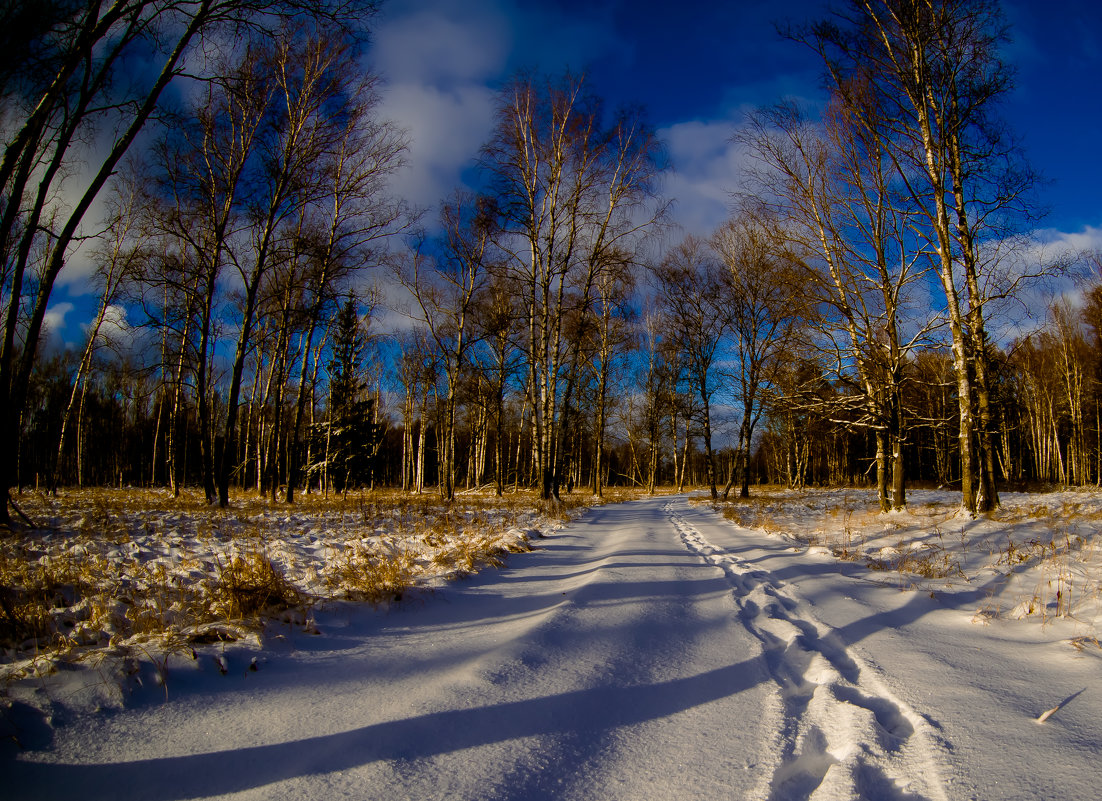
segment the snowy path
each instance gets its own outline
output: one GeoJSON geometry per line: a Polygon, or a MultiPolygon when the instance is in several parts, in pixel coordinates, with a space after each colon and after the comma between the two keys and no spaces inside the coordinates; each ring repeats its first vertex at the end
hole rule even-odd
{"type": "Polygon", "coordinates": [[[946,799],[939,764],[939,751],[928,723],[892,694],[828,628],[814,619],[777,578],[709,542],[681,512],[684,502],[669,502],[665,507],[686,545],[708,563],[721,569],[731,584],[740,619],[761,644],[767,668],[782,701],[783,717],[779,731],[779,759],[769,783],[769,799],[836,798],[894,798],[915,797],[934,799],[946,799]]]}
{"type": "MultiPolygon", "coordinates": [[[[923,651],[897,635],[900,628],[944,613],[929,599],[845,577],[836,563],[793,552],[778,540],[738,529],[683,498],[657,498],[592,510],[500,571],[489,571],[384,614],[350,607],[320,617],[321,638],[291,632],[254,674],[232,660],[226,677],[211,666],[169,669],[167,704],[149,688],[148,701],[125,711],[59,726],[53,745],[4,764],[0,798],[255,799],[643,799],[882,800],[1043,797],[1040,789],[1060,786],[1051,774],[1017,783],[1015,772],[1037,775],[1037,764],[1002,765],[999,743],[953,743],[981,707],[1014,747],[1005,711],[986,709],[994,694],[966,685],[948,696],[935,686],[959,680],[973,664],[956,665],[944,655],[960,644],[950,636],[943,651],[923,651]],[[923,672],[937,658],[939,674],[923,672]]],[[[1020,715],[1027,737],[1067,738],[1020,715]]],[[[1058,770],[1092,765],[1086,752],[1058,770]]],[[[1084,715],[1075,739],[1096,735],[1084,715]]],[[[1088,767],[1083,779],[1090,787],[1099,769],[1088,767]]]]}

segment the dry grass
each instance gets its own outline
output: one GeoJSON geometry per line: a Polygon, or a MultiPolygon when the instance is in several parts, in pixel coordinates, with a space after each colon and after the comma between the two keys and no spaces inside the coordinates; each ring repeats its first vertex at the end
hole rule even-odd
{"type": "Polygon", "coordinates": [[[1088,635],[1074,637],[1070,641],[1071,645],[1077,650],[1081,652],[1091,649],[1102,649],[1102,643],[1097,637],[1088,635]]]}
{"type": "Polygon", "coordinates": [[[869,569],[880,571],[892,571],[914,575],[926,579],[939,579],[953,577],[966,577],[958,559],[954,559],[950,552],[941,546],[929,545],[904,550],[904,544],[900,543],[898,555],[888,557],[868,558],[865,563],[869,569]]]}
{"type": "Polygon", "coordinates": [[[894,574],[901,588],[930,589],[924,582],[997,582],[1001,596],[976,613],[977,622],[986,622],[1003,615],[1014,618],[1094,620],[1102,616],[1102,584],[1097,547],[1102,511],[1099,493],[1091,490],[1045,494],[1006,493],[999,511],[975,517],[960,513],[959,495],[938,491],[931,500],[920,491],[910,493],[906,511],[881,514],[873,491],[808,489],[801,491],[762,487],[748,500],[733,499],[713,506],[739,526],[760,530],[811,547],[824,548],[840,559],[865,563],[869,569],[894,574]]]}
{"type": "Polygon", "coordinates": [[[401,600],[402,596],[415,582],[415,564],[411,554],[401,551],[395,554],[372,552],[358,545],[349,551],[326,578],[331,588],[341,592],[350,598],[367,601],[376,604],[384,601],[401,600]]]}
{"type": "Polygon", "coordinates": [[[1061,535],[1054,534],[1046,540],[1035,537],[1018,545],[1008,537],[1006,547],[1001,549],[996,563],[1011,566],[1046,560],[1057,560],[1069,556],[1082,549],[1086,541],[1081,535],[1072,536],[1066,529],[1061,535]]]}
{"type": "Polygon", "coordinates": [[[4,592],[3,615],[0,619],[0,642],[13,652],[44,649],[69,650],[85,646],[110,645],[137,635],[172,635],[216,621],[253,619],[303,604],[305,596],[288,582],[264,551],[251,551],[218,566],[214,573],[197,580],[168,571],[163,564],[144,564],[136,560],[110,561],[100,553],[88,552],[59,559],[32,558],[7,543],[0,550],[0,592],[4,592]]]}
{"type": "Polygon", "coordinates": [[[68,576],[58,573],[32,561],[19,549],[3,543],[0,548],[0,642],[13,643],[44,638],[51,634],[51,622],[50,609],[57,605],[57,595],[66,591],[69,586],[68,576]]]}
{"type": "Polygon", "coordinates": [[[504,566],[503,557],[510,552],[518,553],[531,550],[527,543],[520,541],[505,544],[497,537],[489,533],[481,533],[453,541],[433,555],[433,562],[445,570],[461,576],[475,572],[483,565],[498,567],[504,566]]]}
{"type": "Polygon", "coordinates": [[[252,551],[243,556],[235,556],[226,567],[220,567],[218,579],[208,591],[211,611],[216,618],[241,619],[253,617],[266,613],[280,612],[300,605],[304,600],[303,594],[293,586],[277,568],[267,554],[261,551],[252,551]]]}
{"type": "Polygon", "coordinates": [[[782,518],[783,496],[778,497],[776,493],[770,491],[768,494],[756,493],[747,499],[734,497],[724,501],[711,501],[711,499],[702,499],[698,502],[711,504],[713,508],[727,519],[744,528],[759,529],[772,533],[780,532],[783,525],[782,518]]]}
{"type": "Polygon", "coordinates": [[[1042,537],[1035,536],[1018,543],[1008,536],[1005,544],[996,553],[995,564],[1004,565],[1010,570],[1022,570],[1034,567],[1039,578],[1032,593],[1026,597],[1022,597],[1014,610],[1018,618],[1038,616],[1044,621],[1051,617],[1066,618],[1074,615],[1081,596],[1102,591],[1102,583],[1085,575],[1075,567],[1091,563],[1093,555],[1093,541],[1071,531],[1073,527],[1084,520],[1093,521],[1098,519],[1098,515],[1092,512],[1086,515],[1069,512],[1066,516],[1059,516],[1048,509],[1045,514],[1036,516],[1052,526],[1049,533],[1042,537]]]}
{"type": "MultiPolygon", "coordinates": [[[[120,644],[144,637],[158,637],[165,641],[201,642],[224,621],[239,621],[256,631],[271,617],[301,621],[308,619],[311,604],[336,596],[388,603],[435,576],[454,578],[501,564],[506,552],[528,550],[523,534],[502,535],[507,531],[531,526],[531,520],[562,521],[596,500],[587,492],[576,492],[548,504],[526,491],[495,497],[491,491],[461,493],[448,505],[435,494],[412,495],[391,489],[324,498],[316,494],[299,496],[295,505],[274,504],[259,494],[234,495],[227,510],[207,505],[200,491],[185,491],[176,499],[166,490],[99,488],[23,495],[20,506],[41,528],[30,530],[20,527],[0,537],[0,661],[18,660],[32,653],[71,652],[120,644]],[[314,565],[294,561],[302,556],[281,542],[287,532],[318,531],[317,537],[333,541],[316,552],[328,554],[314,565]]],[[[606,502],[640,494],[607,491],[606,502]]]]}

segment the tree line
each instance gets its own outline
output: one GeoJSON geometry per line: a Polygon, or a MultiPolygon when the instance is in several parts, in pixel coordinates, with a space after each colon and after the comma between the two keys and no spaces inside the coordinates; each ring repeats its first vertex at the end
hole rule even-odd
{"type": "Polygon", "coordinates": [[[1069,266],[1027,251],[1036,181],[997,110],[1011,83],[1002,55],[1007,34],[997,5],[983,0],[855,0],[831,17],[783,33],[820,56],[830,99],[821,111],[787,101],[754,112],[736,135],[754,161],[732,193],[732,217],[708,236],[676,237],[661,190],[666,154],[640,108],[609,108],[581,75],[520,74],[499,91],[492,133],[476,158],[472,190],[456,191],[431,225],[387,193],[387,182],[404,163],[407,143],[399,123],[379,118],[376,80],[360,66],[371,3],[60,0],[32,19],[13,6],[4,13],[29,35],[4,70],[3,253],[5,328],[0,374],[4,493],[31,483],[199,485],[210,503],[228,504],[231,488],[253,488],[291,504],[297,493],[385,485],[452,498],[463,486],[532,487],[546,500],[582,488],[599,496],[608,483],[705,485],[713,496],[750,493],[751,483],[873,483],[885,510],[904,507],[908,483],[959,486],[963,509],[982,513],[998,506],[998,486],[1033,481],[1086,484],[1102,477],[1102,290],[1087,284],[1082,307],[1054,301],[1043,324],[1014,338],[998,334],[1039,280],[1069,266]],[[49,349],[42,329],[60,268],[78,255],[92,266],[100,302],[81,349],[49,349]],[[158,77],[123,76],[122,64],[139,55],[163,63],[158,77]],[[94,201],[106,210],[100,227],[88,222],[94,201]]]}

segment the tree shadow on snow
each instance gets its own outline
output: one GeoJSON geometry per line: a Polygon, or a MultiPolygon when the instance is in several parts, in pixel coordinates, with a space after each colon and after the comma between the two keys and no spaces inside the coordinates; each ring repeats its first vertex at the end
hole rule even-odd
{"type": "Polygon", "coordinates": [[[373,724],[345,732],[269,745],[177,757],[93,765],[16,762],[7,764],[9,788],[24,788],[39,799],[71,797],[78,791],[82,799],[135,798],[182,799],[237,792],[293,778],[349,770],[380,760],[416,760],[526,737],[582,734],[597,741],[609,730],[666,717],[691,708],[737,694],[762,682],[767,674],[760,656],[689,677],[637,686],[603,686],[515,702],[495,704],[469,709],[439,711],[401,720],[373,724]]]}
{"type": "MultiPolygon", "coordinates": [[[[64,764],[15,760],[4,765],[4,784],[11,797],[104,799],[131,798],[183,799],[240,792],[287,780],[351,770],[379,762],[414,761],[532,737],[571,742],[584,751],[600,749],[611,731],[664,718],[737,695],[772,680],[763,654],[693,675],[655,681],[612,672],[596,686],[533,698],[430,712],[398,720],[375,723],[341,732],[278,743],[182,756],[99,764],[64,764]]],[[[675,568],[693,567],[693,579],[674,581],[625,579],[624,572],[655,566],[645,558],[636,563],[624,561],[625,552],[599,543],[589,550],[575,544],[568,535],[557,546],[536,552],[525,570],[475,578],[463,591],[446,594],[416,616],[393,615],[366,625],[367,629],[394,625],[413,627],[420,633],[530,617],[534,625],[568,600],[577,607],[631,605],[641,598],[675,604],[731,592],[731,587],[716,571],[672,542],[651,551],[635,548],[630,555],[668,561],[675,568]],[[523,593],[499,591],[493,586],[544,580],[541,571],[561,567],[575,572],[554,574],[564,585],[552,592],[523,593]],[[603,569],[582,568],[566,549],[589,551],[584,565],[596,564],[603,569]],[[449,595],[462,596],[462,603],[449,604],[449,595]]],[[[903,625],[928,613],[931,599],[922,596],[897,609],[849,623],[835,632],[850,645],[881,629],[903,625]]],[[[837,567],[793,563],[770,575],[798,586],[800,578],[819,572],[837,572],[837,567]]],[[[676,619],[668,627],[647,631],[642,646],[677,648],[676,619]]],[[[585,525],[621,524],[636,517],[604,511],[586,518],[585,525]]],[[[364,635],[365,629],[355,625],[329,645],[337,651],[364,635]]],[[[639,515],[640,525],[653,526],[653,516],[639,515]]],[[[869,787],[879,786],[880,776],[868,775],[869,787]]],[[[982,596],[983,587],[968,594],[982,596]]]]}

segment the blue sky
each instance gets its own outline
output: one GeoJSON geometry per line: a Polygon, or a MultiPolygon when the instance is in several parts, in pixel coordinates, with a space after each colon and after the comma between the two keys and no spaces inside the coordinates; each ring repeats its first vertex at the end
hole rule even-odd
{"type": "MultiPolygon", "coordinates": [[[[729,142],[745,110],[792,95],[812,101],[822,98],[818,63],[811,52],[777,35],[774,22],[799,22],[822,16],[830,4],[821,0],[719,2],[632,0],[598,3],[581,0],[385,0],[377,24],[371,60],[386,80],[384,110],[410,130],[413,140],[410,169],[399,180],[399,190],[422,205],[431,205],[458,185],[490,129],[494,89],[520,67],[556,75],[567,68],[585,73],[598,93],[612,103],[642,103],[667,145],[676,170],[666,190],[676,199],[675,218],[688,230],[706,232],[723,220],[743,155],[729,142]]],[[[1095,0],[1019,1],[1003,3],[1013,39],[1006,54],[1017,70],[1016,87],[1006,104],[1006,118],[1034,165],[1047,179],[1038,200],[1051,211],[1039,236],[1102,246],[1102,7],[1095,0]]]]}
{"type": "MultiPolygon", "coordinates": [[[[408,129],[412,142],[408,167],[395,179],[394,190],[419,206],[431,208],[459,187],[491,130],[495,90],[520,68],[553,75],[583,70],[594,89],[611,104],[642,104],[666,145],[675,169],[665,182],[665,193],[674,199],[673,216],[686,232],[708,233],[724,220],[746,156],[730,141],[746,110],[790,96],[813,102],[822,99],[819,63],[810,51],[777,35],[775,23],[808,21],[826,13],[828,0],[735,0],[731,2],[631,0],[596,2],[577,0],[384,0],[367,59],[384,78],[382,113],[408,129]]],[[[1013,37],[1006,54],[1017,70],[1016,88],[1006,101],[1005,118],[1045,180],[1037,200],[1050,210],[1036,238],[1079,250],[1102,248],[1102,4],[1095,0],[1016,0],[1002,3],[1013,37]]],[[[51,328],[66,341],[80,340],[83,321],[91,317],[97,300],[87,292],[88,265],[76,258],[63,275],[50,312],[51,328]]]]}

